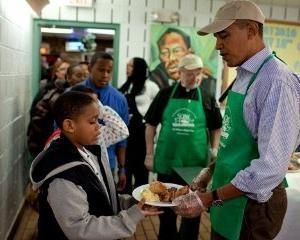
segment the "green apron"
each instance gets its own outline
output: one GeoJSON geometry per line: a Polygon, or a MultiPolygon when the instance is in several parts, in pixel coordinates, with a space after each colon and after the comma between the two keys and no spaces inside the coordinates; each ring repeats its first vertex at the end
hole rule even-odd
{"type": "Polygon", "coordinates": [[[157,143],[154,160],[154,172],[171,175],[174,167],[184,167],[199,166],[206,167],[208,160],[208,140],[206,126],[206,119],[203,107],[201,92],[197,87],[198,100],[184,99],[174,99],[173,96],[179,84],[178,82],[173,89],[169,100],[162,117],[162,126],[157,143]]]}
{"type": "MultiPolygon", "coordinates": [[[[246,125],[243,115],[243,106],[245,98],[249,88],[256,78],[262,66],[275,55],[271,54],[264,61],[250,80],[245,95],[233,91],[229,91],[223,123],[218,155],[213,176],[212,189],[216,189],[230,183],[239,171],[248,167],[253,159],[259,158],[258,146],[250,131],[246,125]]],[[[212,224],[212,229],[227,239],[234,240],[239,239],[245,208],[247,203],[247,199],[244,195],[240,197],[224,201],[223,207],[211,207],[210,215],[212,224]]]]}

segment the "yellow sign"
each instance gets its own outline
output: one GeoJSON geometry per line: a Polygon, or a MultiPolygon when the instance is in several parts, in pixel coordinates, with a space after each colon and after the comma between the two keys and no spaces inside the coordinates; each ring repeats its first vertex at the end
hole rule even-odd
{"type": "MultiPolygon", "coordinates": [[[[275,22],[267,22],[264,26],[264,42],[271,50],[276,52],[277,57],[286,63],[290,70],[296,73],[300,73],[300,24],[295,23],[275,22]]],[[[223,88],[226,89],[229,84],[235,79],[236,75],[235,68],[228,68],[228,74],[226,79],[224,79],[223,88]]]]}
{"type": "Polygon", "coordinates": [[[264,27],[264,39],[265,43],[269,46],[272,51],[275,51],[277,56],[285,62],[290,69],[294,72],[300,72],[300,25],[283,23],[284,22],[275,23],[277,22],[267,22],[264,27]]]}

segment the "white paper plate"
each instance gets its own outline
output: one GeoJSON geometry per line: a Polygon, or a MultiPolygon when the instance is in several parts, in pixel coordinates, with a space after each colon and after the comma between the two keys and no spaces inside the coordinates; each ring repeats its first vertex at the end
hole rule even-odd
{"type": "MultiPolygon", "coordinates": [[[[149,188],[150,184],[144,184],[146,185],[142,185],[133,190],[132,195],[137,201],[140,201],[142,197],[141,194],[141,193],[145,188],[149,188]]],[[[162,202],[158,201],[148,202],[146,200],[145,204],[154,206],[163,207],[170,207],[177,206],[169,202],[162,202]]],[[[164,183],[167,187],[168,188],[174,187],[178,189],[179,188],[184,187],[181,185],[170,183],[164,183]]]]}

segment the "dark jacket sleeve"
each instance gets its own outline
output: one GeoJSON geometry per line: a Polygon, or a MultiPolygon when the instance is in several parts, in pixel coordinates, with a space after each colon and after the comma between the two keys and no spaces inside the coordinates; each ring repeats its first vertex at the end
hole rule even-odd
{"type": "Polygon", "coordinates": [[[207,125],[208,130],[214,130],[218,129],[222,127],[222,117],[220,111],[220,109],[214,97],[210,95],[207,91],[201,88],[202,97],[205,114],[206,115],[207,125]]]}
{"type": "Polygon", "coordinates": [[[168,87],[170,88],[161,89],[153,100],[144,118],[146,122],[153,126],[156,126],[161,122],[163,113],[167,105],[171,92],[172,87],[168,87]]]}

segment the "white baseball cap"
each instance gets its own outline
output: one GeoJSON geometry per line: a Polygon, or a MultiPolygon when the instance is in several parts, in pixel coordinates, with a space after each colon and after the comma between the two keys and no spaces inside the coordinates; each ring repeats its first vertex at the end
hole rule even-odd
{"type": "Polygon", "coordinates": [[[244,0],[239,0],[237,1],[232,1],[222,6],[217,12],[213,22],[202,28],[198,32],[199,35],[206,35],[210,33],[214,33],[222,31],[228,27],[236,21],[241,19],[248,20],[252,20],[264,24],[265,18],[264,14],[258,6],[254,3],[250,1],[244,0]]]}
{"type": "Polygon", "coordinates": [[[201,68],[203,67],[203,63],[200,57],[194,54],[188,54],[186,55],[180,59],[178,66],[179,68],[183,68],[187,70],[192,70],[196,69],[201,68]]]}

